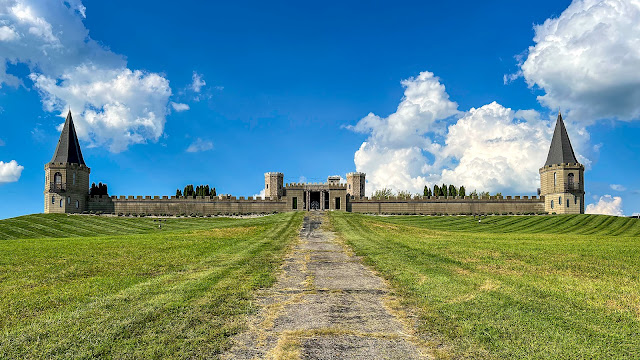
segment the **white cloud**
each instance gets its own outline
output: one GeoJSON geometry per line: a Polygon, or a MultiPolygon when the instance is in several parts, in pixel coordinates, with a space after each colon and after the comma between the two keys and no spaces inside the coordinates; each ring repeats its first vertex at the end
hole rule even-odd
{"type": "Polygon", "coordinates": [[[199,152],[207,151],[213,149],[213,144],[211,141],[200,139],[202,138],[197,138],[186,150],[186,152],[194,153],[199,152]]]}
{"type": "Polygon", "coordinates": [[[190,106],[187,104],[181,103],[177,103],[172,101],[171,104],[171,105],[175,111],[180,112],[185,111],[190,109],[190,106]]]}
{"type": "Polygon", "coordinates": [[[6,63],[19,63],[27,65],[31,71],[30,78],[41,95],[45,110],[65,116],[67,108],[71,107],[80,138],[89,142],[91,146],[106,146],[113,152],[121,152],[131,145],[157,140],[163,133],[171,92],[168,80],[162,75],[128,68],[124,57],[112,52],[89,37],[89,31],[84,27],[85,8],[80,0],[55,1],[43,0],[2,0],[0,4],[0,22],[16,33],[14,41],[0,41],[0,84],[16,86],[22,83],[22,79],[6,72],[6,63]]]}
{"type": "Polygon", "coordinates": [[[594,204],[588,204],[585,212],[589,214],[598,214],[619,216],[623,216],[622,207],[622,198],[617,196],[612,197],[611,195],[605,195],[600,197],[598,202],[594,204]]]}
{"type": "Polygon", "coordinates": [[[18,35],[11,27],[7,26],[1,26],[0,29],[0,41],[12,41],[16,40],[19,36],[18,35]]]}
{"type": "Polygon", "coordinates": [[[263,188],[258,194],[254,194],[253,197],[256,199],[265,199],[266,194],[266,190],[263,188]]]}
{"type": "MultiPolygon", "coordinates": [[[[420,76],[403,81],[405,95],[396,112],[384,119],[371,113],[349,129],[370,135],[354,155],[356,170],[367,173],[367,193],[371,194],[375,189],[388,188],[420,193],[425,185],[446,183],[466,186],[469,191],[473,189],[492,192],[503,191],[534,193],[539,184],[538,171],[545,161],[553,129],[554,122],[542,118],[538,112],[531,110],[514,111],[494,102],[464,113],[457,110],[457,104],[452,102],[438,78],[424,71],[420,76]]],[[[573,128],[567,123],[571,130],[580,132],[578,141],[572,139],[577,150],[584,148],[589,136],[583,128],[573,128]]]]}
{"type": "Polygon", "coordinates": [[[612,190],[621,192],[626,190],[626,187],[622,186],[624,185],[615,184],[611,184],[610,187],[612,190]]]}
{"type": "Polygon", "coordinates": [[[198,73],[194,71],[192,77],[192,81],[191,88],[194,92],[198,93],[200,92],[202,87],[206,85],[206,83],[202,78],[202,74],[198,74],[198,73]]]}
{"type": "Polygon", "coordinates": [[[14,182],[18,181],[24,168],[24,167],[18,164],[14,159],[6,163],[0,160],[0,184],[14,182]]]}
{"type": "Polygon", "coordinates": [[[545,91],[545,95],[539,97],[540,102],[549,108],[567,110],[574,119],[590,121],[602,118],[615,118],[623,120],[640,119],[640,32],[640,2],[636,0],[574,0],[571,5],[556,18],[547,19],[543,24],[535,27],[534,46],[529,47],[529,54],[520,67],[528,86],[536,85],[545,91]]]}

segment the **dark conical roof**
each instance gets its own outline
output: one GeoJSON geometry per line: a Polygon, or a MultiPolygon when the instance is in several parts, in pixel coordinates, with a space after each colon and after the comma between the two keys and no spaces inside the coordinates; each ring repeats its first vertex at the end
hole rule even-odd
{"type": "Polygon", "coordinates": [[[545,166],[566,163],[578,163],[576,158],[567,132],[561,115],[559,112],[556,124],[545,166]]]}
{"type": "Polygon", "coordinates": [[[75,129],[71,113],[69,110],[53,157],[51,161],[53,163],[71,163],[85,165],[75,129]]]}

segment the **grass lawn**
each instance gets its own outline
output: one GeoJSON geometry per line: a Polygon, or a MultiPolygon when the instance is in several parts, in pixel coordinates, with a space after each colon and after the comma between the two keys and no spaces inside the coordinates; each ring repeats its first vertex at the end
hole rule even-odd
{"type": "Polygon", "coordinates": [[[391,282],[405,303],[417,309],[420,318],[419,331],[452,346],[443,355],[456,357],[514,359],[611,359],[640,358],[640,220],[590,215],[528,216],[500,216],[484,218],[480,224],[471,217],[429,217],[413,216],[381,217],[331,212],[331,224],[345,242],[391,282]]]}
{"type": "Polygon", "coordinates": [[[269,286],[275,281],[274,272],[282,261],[283,255],[296,236],[302,221],[303,213],[287,213],[251,219],[204,218],[200,219],[170,219],[158,230],[158,223],[148,218],[112,218],[88,216],[46,215],[33,215],[0,221],[0,358],[193,358],[214,357],[228,345],[229,336],[243,330],[245,315],[255,310],[251,300],[255,289],[269,286]]]}

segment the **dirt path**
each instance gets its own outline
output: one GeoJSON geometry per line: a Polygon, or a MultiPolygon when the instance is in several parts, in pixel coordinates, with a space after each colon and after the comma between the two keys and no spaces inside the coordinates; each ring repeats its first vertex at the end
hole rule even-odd
{"type": "Polygon", "coordinates": [[[359,259],[348,254],[346,249],[335,241],[335,234],[322,228],[321,223],[326,220],[326,215],[320,212],[310,212],[305,219],[300,235],[300,241],[286,259],[282,271],[274,287],[265,291],[259,298],[260,312],[250,319],[250,327],[248,331],[235,337],[233,347],[222,358],[232,359],[423,359],[428,357],[401,319],[388,306],[389,290],[384,281],[361,263],[359,259]]]}

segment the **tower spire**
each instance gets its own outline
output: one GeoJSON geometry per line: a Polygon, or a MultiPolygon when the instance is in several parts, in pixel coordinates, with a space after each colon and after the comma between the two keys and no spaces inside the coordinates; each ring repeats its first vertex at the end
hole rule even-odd
{"type": "Polygon", "coordinates": [[[70,108],[69,109],[54,155],[51,161],[53,163],[73,163],[82,165],[86,165],[83,158],[73,121],[70,108]]]}
{"type": "Polygon", "coordinates": [[[557,120],[548,155],[545,166],[557,164],[570,163],[578,163],[575,155],[563,120],[560,111],[559,111],[557,120]]]}

